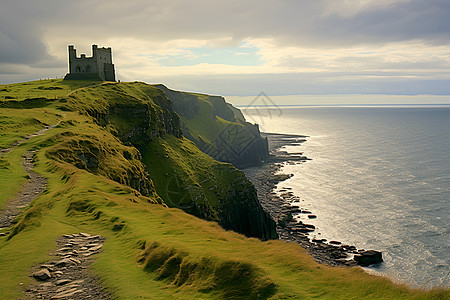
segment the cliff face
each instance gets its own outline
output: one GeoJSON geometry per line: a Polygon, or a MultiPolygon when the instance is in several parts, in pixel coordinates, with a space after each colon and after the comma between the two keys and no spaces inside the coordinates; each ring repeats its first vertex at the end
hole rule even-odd
{"type": "MultiPolygon", "coordinates": [[[[110,83],[78,90],[69,96],[65,105],[66,109],[79,111],[94,118],[95,122],[119,140],[122,148],[140,149],[135,152],[123,150],[120,159],[125,158],[135,168],[137,175],[124,176],[132,173],[125,167],[117,171],[106,171],[113,168],[109,162],[117,160],[117,150],[107,150],[114,142],[105,143],[98,139],[86,141],[76,136],[51,154],[60,159],[71,163],[78,167],[103,175],[135,188],[145,195],[150,194],[153,189],[169,207],[176,207],[204,219],[216,221],[227,229],[231,229],[249,236],[265,239],[276,238],[275,223],[259,204],[254,188],[242,172],[227,164],[219,163],[199,150],[196,146],[182,136],[182,124],[180,118],[172,108],[172,104],[161,90],[143,83],[110,83]],[[142,169],[136,161],[143,162],[146,168],[142,169]],[[146,185],[141,182],[146,180],[151,183],[146,185]]],[[[219,97],[211,97],[211,116],[206,116],[200,112],[205,109],[200,105],[190,105],[196,96],[180,93],[185,97],[176,103],[178,109],[182,109],[193,119],[235,119],[235,112],[219,97]]],[[[254,125],[246,124],[241,127],[250,128],[255,135],[260,133],[254,125]]],[[[248,148],[258,150],[258,143],[252,141],[248,148]]],[[[223,138],[232,139],[224,135],[223,138]]]]}
{"type": "Polygon", "coordinates": [[[112,133],[118,137],[123,143],[134,146],[144,153],[147,144],[152,138],[164,136],[166,134],[171,134],[177,137],[181,137],[180,118],[173,110],[171,104],[162,92],[138,81],[134,83],[120,85],[116,83],[109,83],[98,86],[85,88],[72,93],[69,97],[67,107],[72,110],[77,110],[86,113],[95,118],[96,122],[100,125],[105,127],[112,133]]]}
{"type": "MultiPolygon", "coordinates": [[[[94,174],[100,175],[135,189],[143,195],[157,199],[161,202],[155,191],[152,180],[150,178],[146,166],[141,162],[142,157],[139,151],[133,147],[126,146],[112,135],[106,132],[99,132],[90,128],[84,128],[81,130],[69,130],[55,136],[52,142],[53,146],[47,151],[47,156],[52,159],[70,163],[80,169],[86,170],[94,174]]],[[[72,127],[73,124],[68,124],[64,121],[60,126],[61,128],[72,127]]]]}
{"type": "Polygon", "coordinates": [[[269,215],[262,208],[259,203],[256,192],[254,187],[242,173],[242,176],[235,177],[232,182],[233,189],[229,190],[224,198],[221,202],[221,209],[219,215],[219,223],[223,228],[241,232],[248,236],[257,236],[265,240],[278,238],[275,228],[276,224],[269,215]]]}
{"type": "Polygon", "coordinates": [[[246,122],[244,117],[240,111],[225,101],[224,97],[174,91],[169,89],[163,85],[155,85],[160,89],[165,92],[167,98],[172,101],[174,109],[180,117],[183,129],[183,135],[187,138],[195,143],[201,150],[217,160],[224,162],[228,162],[239,168],[243,168],[260,164],[265,159],[269,156],[267,139],[261,137],[258,126],[246,122]]]}

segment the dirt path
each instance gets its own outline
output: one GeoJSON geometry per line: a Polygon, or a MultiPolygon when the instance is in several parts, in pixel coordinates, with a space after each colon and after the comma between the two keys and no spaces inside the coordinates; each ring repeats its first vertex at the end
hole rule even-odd
{"type": "MultiPolygon", "coordinates": [[[[98,235],[94,236],[86,233],[81,233],[77,234],[65,235],[57,239],[58,249],[49,254],[58,257],[58,259],[32,268],[32,275],[37,281],[25,290],[25,299],[113,299],[113,296],[102,287],[98,278],[89,271],[89,267],[94,261],[93,257],[101,251],[105,238],[98,235]]],[[[24,156],[22,165],[30,179],[24,185],[14,200],[8,202],[0,213],[0,229],[11,226],[16,217],[21,213],[23,208],[27,207],[35,199],[46,189],[47,183],[47,179],[33,171],[34,163],[35,151],[27,151],[24,156]]],[[[59,124],[47,126],[41,130],[31,135],[26,136],[24,139],[15,143],[10,147],[5,149],[0,149],[0,157],[12,151],[16,147],[33,137],[41,135],[59,124]]]]}
{"type": "MultiPolygon", "coordinates": [[[[21,213],[22,209],[26,207],[46,189],[47,181],[44,177],[32,171],[34,166],[33,159],[36,151],[27,151],[23,160],[23,167],[30,179],[22,188],[14,200],[8,202],[0,213],[0,229],[10,227],[17,216],[21,213]]],[[[59,123],[45,126],[44,128],[34,134],[28,135],[22,140],[14,143],[10,148],[0,149],[0,157],[10,152],[19,145],[34,137],[42,135],[49,130],[57,126],[59,123]]]]}
{"type": "Polygon", "coordinates": [[[11,201],[6,204],[4,209],[0,213],[0,229],[11,226],[16,217],[21,213],[22,209],[26,207],[46,189],[47,179],[40,175],[32,171],[34,165],[33,160],[35,151],[30,151],[25,154],[23,161],[23,167],[30,179],[27,183],[25,183],[21,190],[18,194],[15,199],[11,201]]]}
{"type": "Polygon", "coordinates": [[[25,290],[25,299],[113,299],[112,295],[102,288],[97,277],[89,271],[89,267],[94,261],[93,257],[101,251],[105,238],[98,235],[92,235],[85,233],[65,235],[57,240],[58,247],[52,254],[56,259],[44,264],[41,264],[32,269],[32,275],[37,281],[25,290]]]}
{"type": "Polygon", "coordinates": [[[48,125],[46,126],[41,130],[33,134],[29,135],[28,135],[22,140],[16,142],[11,145],[11,147],[2,149],[0,149],[0,155],[4,155],[8,153],[14,149],[14,148],[32,138],[43,134],[47,131],[55,127],[59,124],[59,122],[56,124],[52,125],[48,125]]]}

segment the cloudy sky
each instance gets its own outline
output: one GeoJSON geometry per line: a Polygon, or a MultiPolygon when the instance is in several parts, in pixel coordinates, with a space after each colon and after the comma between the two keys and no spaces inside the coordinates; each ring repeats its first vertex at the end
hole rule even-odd
{"type": "Polygon", "coordinates": [[[230,0],[224,1],[202,0],[129,0],[125,1],[49,0],[0,0],[0,84],[64,75],[67,71],[67,44],[74,44],[77,52],[91,55],[91,44],[97,44],[101,47],[112,47],[117,76],[122,81],[143,81],[151,83],[164,83],[170,88],[224,95],[252,96],[264,92],[269,95],[366,94],[394,94],[399,95],[422,94],[450,95],[450,0],[230,0]]]}

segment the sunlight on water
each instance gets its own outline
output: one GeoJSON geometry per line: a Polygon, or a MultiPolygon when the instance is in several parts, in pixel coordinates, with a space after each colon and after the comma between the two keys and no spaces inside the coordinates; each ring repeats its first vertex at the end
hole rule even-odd
{"type": "Polygon", "coordinates": [[[295,174],[292,178],[279,184],[280,187],[291,187],[294,193],[301,198],[301,205],[319,217],[308,222],[317,226],[319,237],[337,240],[363,248],[383,251],[384,263],[371,269],[400,281],[417,286],[449,285],[449,233],[448,229],[450,190],[450,108],[422,107],[303,107],[299,108],[283,108],[280,115],[257,115],[250,110],[245,111],[247,119],[260,119],[262,131],[281,133],[301,134],[310,136],[303,145],[286,147],[287,152],[302,152],[312,160],[299,165],[286,165],[282,172],[295,174]]]}

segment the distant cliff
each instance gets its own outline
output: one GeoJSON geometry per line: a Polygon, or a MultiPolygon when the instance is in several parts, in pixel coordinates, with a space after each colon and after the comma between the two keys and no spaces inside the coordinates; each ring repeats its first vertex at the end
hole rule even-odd
{"type": "Polygon", "coordinates": [[[267,139],[261,137],[258,126],[246,122],[244,117],[240,111],[225,101],[224,97],[175,91],[169,89],[163,85],[154,85],[164,91],[168,99],[172,101],[174,109],[180,117],[183,129],[183,135],[187,138],[195,143],[201,150],[217,160],[224,162],[228,162],[239,168],[257,165],[269,156],[267,139]]]}

